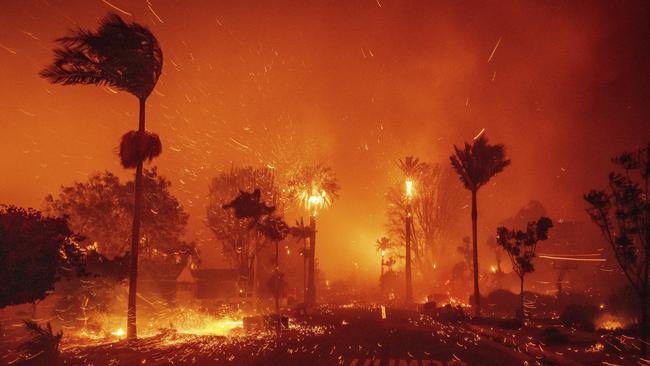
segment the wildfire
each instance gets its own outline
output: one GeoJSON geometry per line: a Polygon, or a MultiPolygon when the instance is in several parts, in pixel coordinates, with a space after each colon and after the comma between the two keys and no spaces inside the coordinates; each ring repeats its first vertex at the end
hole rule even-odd
{"type": "Polygon", "coordinates": [[[605,314],[599,318],[596,323],[598,329],[613,330],[626,328],[627,322],[623,319],[614,316],[610,314],[605,314]]]}
{"type": "Polygon", "coordinates": [[[121,338],[125,336],[126,334],[126,332],[122,329],[124,328],[118,328],[118,329],[112,332],[111,331],[111,335],[117,336],[117,337],[121,338]]]}
{"type": "Polygon", "coordinates": [[[305,190],[301,195],[301,199],[304,203],[304,207],[314,215],[321,209],[328,206],[330,201],[328,197],[326,192],[322,189],[319,194],[318,189],[312,189],[311,192],[305,190]]]}

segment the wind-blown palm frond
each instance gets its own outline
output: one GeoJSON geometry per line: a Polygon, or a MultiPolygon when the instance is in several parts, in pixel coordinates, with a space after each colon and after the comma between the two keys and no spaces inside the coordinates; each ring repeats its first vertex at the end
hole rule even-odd
{"type": "Polygon", "coordinates": [[[398,166],[402,173],[409,178],[413,178],[420,174],[426,168],[427,164],[419,160],[419,158],[411,156],[407,156],[404,160],[400,159],[398,161],[398,166]]]}
{"type": "Polygon", "coordinates": [[[289,179],[288,183],[289,189],[289,198],[298,203],[308,206],[310,196],[315,195],[321,195],[323,200],[323,206],[329,206],[337,198],[340,187],[334,173],[330,167],[320,164],[310,166],[305,166],[289,179]]]}
{"type": "Polygon", "coordinates": [[[499,173],[510,164],[510,160],[505,158],[505,149],[502,144],[490,145],[487,138],[483,135],[471,145],[466,142],[463,149],[454,146],[455,154],[450,157],[452,166],[458,175],[465,188],[471,191],[475,191],[484,185],[494,176],[499,173]]]}
{"type": "Polygon", "coordinates": [[[56,40],[60,47],[54,51],[55,56],[53,64],[40,71],[40,75],[52,83],[67,85],[74,84],[84,84],[107,85],[132,94],[141,99],[146,99],[153,90],[162,71],[163,55],[156,38],[149,29],[136,23],[127,23],[120,16],[111,13],[102,20],[97,32],[80,29],[73,31],[69,35],[56,40]]]}

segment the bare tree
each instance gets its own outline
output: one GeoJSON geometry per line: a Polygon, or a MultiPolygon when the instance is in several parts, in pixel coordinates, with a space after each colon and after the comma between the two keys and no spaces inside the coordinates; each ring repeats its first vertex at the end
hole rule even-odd
{"type": "Polygon", "coordinates": [[[250,230],[257,218],[251,217],[247,218],[239,217],[234,211],[224,210],[222,206],[234,203],[232,198],[237,196],[243,191],[259,192],[257,200],[275,202],[280,200],[279,190],[276,186],[273,171],[266,168],[258,168],[246,167],[244,168],[233,168],[214,177],[209,188],[209,198],[207,210],[207,225],[221,244],[221,248],[223,253],[233,266],[240,270],[241,279],[246,282],[251,290],[256,294],[257,284],[255,278],[255,273],[257,256],[269,241],[256,230],[250,230]]]}
{"type": "MultiPolygon", "coordinates": [[[[437,164],[424,164],[420,173],[414,183],[417,191],[411,202],[413,216],[411,246],[414,267],[424,279],[432,275],[433,267],[443,250],[442,242],[449,234],[453,225],[458,220],[462,199],[462,190],[451,183],[454,178],[451,169],[444,168],[437,164]]],[[[401,184],[390,188],[387,195],[388,204],[388,222],[386,226],[389,235],[398,246],[404,245],[406,232],[404,222],[404,216],[407,204],[401,184]]]]}

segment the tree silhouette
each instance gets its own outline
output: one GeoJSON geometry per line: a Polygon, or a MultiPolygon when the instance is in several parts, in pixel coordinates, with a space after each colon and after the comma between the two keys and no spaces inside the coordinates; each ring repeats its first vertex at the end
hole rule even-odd
{"type": "Polygon", "coordinates": [[[514,271],[520,279],[520,310],[518,316],[522,321],[525,317],[524,300],[524,278],[526,274],[534,271],[534,267],[532,263],[538,242],[548,239],[548,230],[553,227],[552,221],[547,217],[542,216],[537,221],[529,222],[525,231],[517,230],[511,230],[502,226],[497,229],[497,244],[504,249],[510,258],[514,271]]]}
{"type": "MultiPolygon", "coordinates": [[[[113,295],[116,283],[129,276],[129,253],[131,234],[130,226],[133,213],[134,180],[122,181],[113,174],[107,171],[91,175],[87,180],[60,187],[59,193],[45,197],[44,212],[49,215],[67,218],[70,229],[86,238],[83,244],[99,253],[97,258],[86,256],[86,264],[89,272],[98,272],[92,286],[78,279],[62,282],[62,292],[67,294],[59,303],[59,307],[69,309],[59,315],[69,320],[88,317],[74,314],[91,309],[107,310],[108,300],[113,295]],[[111,267],[124,272],[114,274],[111,267]]],[[[173,291],[164,291],[165,281],[174,281],[186,265],[190,257],[198,257],[194,243],[186,241],[184,237],[189,216],[178,200],[171,192],[171,183],[154,168],[143,170],[143,202],[141,236],[138,260],[139,280],[148,280],[158,286],[164,299],[173,302],[173,291]]]]}
{"type": "Polygon", "coordinates": [[[61,47],[55,50],[55,59],[53,64],[41,71],[40,75],[53,83],[68,85],[82,84],[107,85],[129,93],[137,97],[139,102],[139,127],[137,131],[129,131],[122,138],[120,149],[120,156],[123,167],[136,169],[135,180],[134,209],[132,230],[128,304],[127,333],[129,339],[137,339],[136,318],[136,295],[138,260],[138,252],[140,240],[140,226],[142,210],[142,177],[143,161],[152,159],[162,152],[159,136],[145,131],[145,105],[161,74],[163,62],[163,54],[157,40],[148,28],[136,23],[127,23],[117,14],[109,14],[101,21],[97,32],[80,29],[57,40],[61,47]]]}
{"type": "Polygon", "coordinates": [[[233,167],[229,170],[221,173],[214,177],[210,183],[207,212],[207,222],[208,226],[221,246],[221,250],[232,266],[240,270],[240,279],[256,295],[258,290],[256,278],[259,267],[258,259],[263,249],[270,242],[256,230],[252,230],[265,211],[270,213],[271,207],[257,207],[262,201],[281,202],[280,191],[276,184],[273,171],[266,168],[255,168],[251,167],[237,168],[233,167]],[[224,206],[231,209],[224,210],[224,206]]]}
{"type": "Polygon", "coordinates": [[[387,237],[382,237],[376,241],[376,250],[379,252],[387,252],[395,247],[394,243],[387,237]]]}
{"type": "Polygon", "coordinates": [[[82,254],[76,242],[80,239],[69,228],[65,219],[45,217],[39,211],[11,206],[0,206],[0,284],[0,307],[33,302],[44,299],[48,292],[54,290],[54,285],[59,279],[69,277],[73,274],[85,275],[85,269],[83,265],[82,254]]]}
{"type": "MultiPolygon", "coordinates": [[[[411,228],[411,246],[414,270],[418,271],[424,279],[433,274],[433,265],[442,254],[445,248],[441,244],[454,229],[450,228],[458,223],[458,217],[456,213],[462,206],[463,190],[452,183],[454,176],[451,168],[444,168],[437,164],[420,163],[422,167],[417,177],[413,179],[416,193],[410,201],[411,205],[413,218],[411,228]]],[[[407,201],[404,194],[404,183],[400,182],[389,188],[386,197],[388,202],[386,230],[396,245],[404,246],[406,233],[404,220],[404,216],[407,209],[407,201]]],[[[403,258],[404,254],[398,255],[403,258]]]]}
{"type": "Polygon", "coordinates": [[[506,160],[504,146],[500,144],[494,145],[490,145],[486,136],[482,135],[471,144],[466,143],[463,149],[454,146],[455,154],[450,156],[451,165],[458,175],[465,188],[471,192],[471,199],[472,209],[471,213],[472,225],[473,253],[474,291],[475,315],[480,317],[479,264],[478,266],[477,223],[478,216],[477,201],[477,192],[483,186],[493,177],[510,164],[510,160],[506,160]]]}
{"type": "Polygon", "coordinates": [[[640,307],[639,312],[640,323],[641,349],[643,355],[647,355],[648,321],[649,274],[650,256],[650,203],[648,199],[650,174],[650,143],[648,146],[632,152],[624,153],[611,160],[624,172],[610,172],[608,179],[608,187],[603,190],[592,190],[583,197],[590,205],[587,211],[593,222],[597,224],[612,247],[616,258],[628,281],[639,298],[640,307]]]}

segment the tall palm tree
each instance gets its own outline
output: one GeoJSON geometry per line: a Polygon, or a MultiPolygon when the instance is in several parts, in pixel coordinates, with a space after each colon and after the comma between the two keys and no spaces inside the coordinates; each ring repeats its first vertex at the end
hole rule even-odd
{"type": "Polygon", "coordinates": [[[413,192],[412,188],[414,179],[418,177],[425,169],[427,165],[419,160],[419,159],[412,156],[407,156],[404,160],[398,159],[398,166],[406,178],[405,197],[406,202],[405,223],[405,267],[406,289],[406,303],[410,305],[413,301],[413,289],[412,282],[411,237],[413,224],[412,205],[411,201],[413,192]]]}
{"type": "Polygon", "coordinates": [[[137,338],[136,319],[136,292],[139,238],[143,194],[142,181],[143,160],[152,159],[160,154],[162,149],[158,135],[145,131],[145,105],[161,74],[163,62],[163,54],[157,40],[148,28],[136,23],[127,23],[117,14],[108,14],[101,22],[96,32],[80,29],[56,40],[61,47],[54,50],[54,62],[39,74],[52,83],[66,85],[86,84],[97,85],[106,85],[131,94],[139,99],[139,127],[137,131],[129,131],[122,138],[120,148],[121,163],[126,168],[136,168],[135,184],[128,303],[127,332],[129,340],[137,338]]]}
{"type": "Polygon", "coordinates": [[[451,164],[458,175],[465,188],[471,192],[471,197],[472,207],[471,211],[473,246],[474,301],[475,309],[475,315],[480,317],[480,295],[478,279],[478,259],[477,236],[477,192],[483,186],[493,177],[510,164],[510,160],[505,158],[505,149],[503,144],[490,145],[486,136],[482,135],[477,139],[475,139],[472,145],[465,143],[464,149],[460,149],[454,145],[455,154],[450,156],[451,164]]]}
{"type": "Polygon", "coordinates": [[[307,279],[306,305],[310,306],[316,303],[315,272],[316,259],[315,258],[316,234],[316,215],[319,210],[330,206],[334,199],[338,198],[339,185],[335,175],[331,168],[321,164],[305,166],[298,171],[288,182],[289,190],[289,198],[298,203],[303,205],[310,215],[310,242],[307,279]]]}

